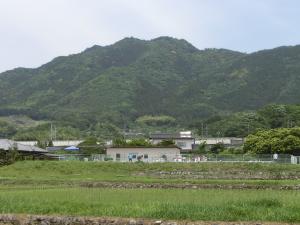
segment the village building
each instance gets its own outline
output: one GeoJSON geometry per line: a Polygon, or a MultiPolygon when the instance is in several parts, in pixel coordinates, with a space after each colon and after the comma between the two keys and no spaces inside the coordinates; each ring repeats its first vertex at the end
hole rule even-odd
{"type": "Polygon", "coordinates": [[[175,133],[158,133],[150,134],[150,142],[155,145],[165,140],[172,140],[174,141],[176,146],[178,146],[181,150],[181,152],[187,152],[191,151],[193,146],[195,143],[195,139],[193,136],[191,131],[181,131],[183,132],[175,133]]]}
{"type": "Polygon", "coordinates": [[[212,138],[202,138],[198,140],[196,140],[194,145],[193,146],[193,150],[197,150],[199,146],[199,145],[204,144],[209,149],[213,146],[217,144],[223,144],[225,148],[235,148],[242,147],[242,146],[244,143],[244,138],[230,137],[216,137],[212,138]]]}
{"type": "Polygon", "coordinates": [[[7,139],[0,139],[0,151],[7,151],[15,150],[18,152],[23,155],[30,155],[40,157],[46,156],[48,152],[48,151],[38,147],[34,146],[21,144],[15,141],[7,139]]]}
{"type": "MultiPolygon", "coordinates": [[[[49,151],[54,151],[63,149],[67,147],[74,146],[78,146],[84,140],[53,140],[52,142],[53,146],[49,147],[46,147],[46,150],[49,151]]],[[[36,141],[15,141],[19,144],[31,146],[35,146],[39,143],[36,141]]]]}
{"type": "Polygon", "coordinates": [[[176,159],[180,154],[180,148],[176,147],[111,147],[107,148],[106,153],[107,157],[108,157],[114,161],[127,162],[131,161],[133,162],[137,161],[150,162],[169,162],[176,161],[176,159]]]}

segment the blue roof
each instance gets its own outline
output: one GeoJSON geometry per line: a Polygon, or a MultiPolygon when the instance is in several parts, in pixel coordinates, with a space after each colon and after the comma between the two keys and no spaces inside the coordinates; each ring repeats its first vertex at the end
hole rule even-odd
{"type": "Polygon", "coordinates": [[[79,148],[75,146],[72,146],[64,148],[64,150],[79,150],[79,148]]]}

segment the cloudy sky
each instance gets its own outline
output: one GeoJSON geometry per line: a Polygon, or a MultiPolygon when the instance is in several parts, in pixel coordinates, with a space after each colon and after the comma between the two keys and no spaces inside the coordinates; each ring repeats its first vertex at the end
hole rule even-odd
{"type": "Polygon", "coordinates": [[[102,45],[109,45],[123,38],[132,36],[143,39],[150,39],[160,36],[171,36],[185,39],[200,49],[211,47],[224,48],[246,52],[250,52],[285,45],[293,45],[300,44],[300,0],[294,0],[0,0],[0,72],[17,67],[37,67],[57,56],[79,52],[95,44],[102,45]]]}

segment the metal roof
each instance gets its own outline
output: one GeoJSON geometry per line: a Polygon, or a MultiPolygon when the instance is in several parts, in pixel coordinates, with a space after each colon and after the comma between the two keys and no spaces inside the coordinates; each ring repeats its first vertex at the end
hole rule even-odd
{"type": "Polygon", "coordinates": [[[16,147],[18,151],[31,152],[35,152],[44,153],[48,152],[48,151],[38,147],[34,146],[26,145],[18,143],[15,141],[7,139],[0,139],[0,149],[5,150],[7,151],[12,149],[16,147]]]}
{"type": "Polygon", "coordinates": [[[150,134],[150,139],[194,139],[193,137],[189,136],[183,136],[179,133],[172,134],[170,133],[153,133],[155,134],[150,134]]]}

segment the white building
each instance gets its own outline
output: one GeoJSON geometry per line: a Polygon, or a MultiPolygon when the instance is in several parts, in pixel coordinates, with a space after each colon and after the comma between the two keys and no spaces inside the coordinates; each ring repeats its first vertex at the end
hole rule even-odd
{"type": "Polygon", "coordinates": [[[175,161],[176,157],[180,156],[180,149],[176,147],[111,147],[107,149],[106,153],[107,157],[109,157],[113,159],[113,161],[127,162],[130,161],[137,161],[139,160],[145,162],[161,162],[168,161],[170,162],[175,161]]]}
{"type": "Polygon", "coordinates": [[[150,142],[153,144],[157,144],[163,141],[164,140],[173,140],[178,147],[181,148],[182,152],[186,151],[190,151],[195,143],[195,139],[192,135],[192,132],[190,131],[184,131],[177,133],[173,134],[167,133],[158,133],[150,134],[150,142]]]}
{"type": "Polygon", "coordinates": [[[209,147],[210,147],[217,144],[222,144],[226,147],[239,147],[243,145],[244,144],[244,140],[243,138],[229,137],[219,137],[215,138],[202,138],[195,141],[195,146],[194,144],[193,149],[197,149],[199,145],[204,143],[209,147]]]}

